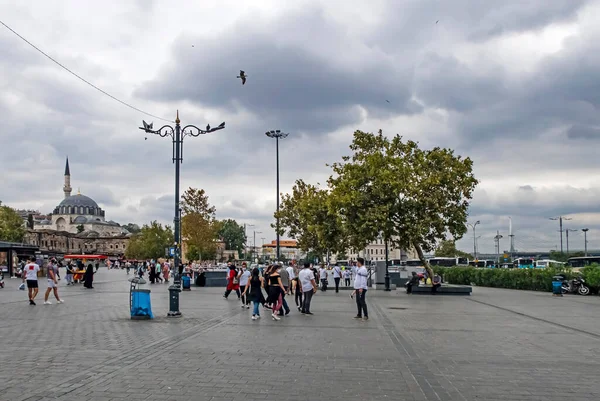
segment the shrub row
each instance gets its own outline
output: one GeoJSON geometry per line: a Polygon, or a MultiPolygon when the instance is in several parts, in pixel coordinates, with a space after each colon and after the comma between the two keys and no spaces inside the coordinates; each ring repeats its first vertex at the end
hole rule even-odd
{"type": "MultiPolygon", "coordinates": [[[[448,268],[440,267],[434,267],[434,271],[442,276],[445,282],[453,284],[471,285],[501,288],[538,291],[552,291],[552,277],[558,274],[564,274],[569,278],[575,277],[578,273],[571,272],[570,269],[549,268],[543,269],[506,269],[459,267],[448,268]]],[[[600,265],[593,265],[584,268],[581,272],[589,286],[595,289],[600,288],[600,265]]]]}

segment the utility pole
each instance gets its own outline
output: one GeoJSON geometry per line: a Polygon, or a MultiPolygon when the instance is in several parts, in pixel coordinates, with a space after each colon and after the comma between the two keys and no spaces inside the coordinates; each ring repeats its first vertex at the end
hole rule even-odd
{"type": "Polygon", "coordinates": [[[475,223],[471,224],[472,223],[467,223],[467,226],[470,226],[473,230],[473,237],[474,255],[474,259],[477,260],[477,256],[476,237],[476,226],[481,223],[480,222],[478,219],[475,223]]]}
{"type": "Polygon", "coordinates": [[[497,234],[494,238],[496,244],[497,262],[498,267],[500,264],[500,239],[504,237],[498,233],[500,232],[497,229],[497,234]]]}
{"type": "Polygon", "coordinates": [[[554,217],[549,219],[555,221],[559,220],[560,243],[560,247],[561,255],[563,252],[563,220],[572,220],[571,218],[567,218],[562,216],[557,216],[559,217],[554,217]]]}
{"type": "Polygon", "coordinates": [[[514,257],[515,250],[514,247],[514,235],[512,232],[512,217],[509,217],[509,229],[510,245],[510,249],[511,261],[514,257]]]}
{"type": "Polygon", "coordinates": [[[569,254],[569,232],[574,232],[579,230],[575,229],[567,229],[565,230],[566,234],[566,243],[567,257],[569,254]]]}
{"type": "Polygon", "coordinates": [[[257,231],[253,231],[253,254],[253,259],[251,262],[251,263],[257,258],[256,255],[256,234],[262,234],[262,232],[257,231]]]}
{"type": "Polygon", "coordinates": [[[193,125],[187,125],[181,128],[179,116],[177,111],[175,126],[165,125],[154,131],[153,124],[142,121],[144,127],[138,127],[148,133],[155,134],[164,137],[170,136],[172,141],[172,160],[175,165],[175,202],[174,225],[174,281],[173,285],[169,287],[170,301],[168,317],[180,317],[181,313],[179,309],[179,292],[181,292],[181,277],[179,273],[179,265],[181,262],[181,221],[180,198],[179,188],[180,184],[180,165],[183,161],[183,141],[186,136],[199,137],[197,136],[220,130],[225,128],[225,122],[216,127],[212,128],[208,125],[205,129],[201,129],[193,125]]]}
{"type": "Polygon", "coordinates": [[[587,232],[590,230],[587,228],[582,228],[584,229],[580,230],[584,232],[584,246],[585,252],[584,256],[587,257],[587,243],[588,245],[587,236],[587,232]]]}

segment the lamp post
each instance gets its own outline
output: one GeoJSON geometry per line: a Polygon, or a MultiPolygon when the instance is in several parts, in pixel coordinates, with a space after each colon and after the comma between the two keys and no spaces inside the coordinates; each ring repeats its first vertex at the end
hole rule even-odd
{"type": "MultiPolygon", "coordinates": [[[[563,252],[563,220],[571,220],[571,218],[567,218],[562,216],[557,216],[559,217],[553,217],[548,219],[550,220],[557,221],[558,219],[559,223],[560,241],[560,247],[561,255],[563,252]]],[[[568,250],[567,248],[567,252],[568,254],[568,250]]]]}
{"type": "Polygon", "coordinates": [[[168,317],[180,317],[181,313],[179,309],[179,292],[181,292],[181,277],[179,273],[179,266],[181,259],[181,219],[179,186],[180,182],[180,165],[183,161],[183,141],[186,136],[191,136],[195,137],[225,128],[225,122],[214,128],[207,126],[206,129],[201,129],[193,125],[188,125],[181,128],[178,110],[174,126],[165,125],[154,131],[153,124],[143,121],[143,127],[138,127],[143,131],[165,137],[170,136],[172,140],[172,160],[175,165],[175,202],[174,225],[174,239],[175,251],[173,256],[174,262],[174,281],[173,285],[169,287],[170,299],[168,317]]]}
{"type": "MultiPolygon", "coordinates": [[[[257,255],[256,248],[256,234],[262,234],[262,232],[258,231],[253,231],[253,253],[252,251],[254,262],[257,258],[256,253],[257,255]]],[[[252,261],[251,262],[252,264],[252,261]]]]}
{"type": "Polygon", "coordinates": [[[389,273],[389,251],[388,240],[386,236],[385,241],[385,262],[386,266],[385,281],[385,286],[384,291],[391,291],[391,287],[390,284],[391,281],[389,273]]]}
{"type": "Polygon", "coordinates": [[[566,243],[567,257],[569,254],[569,232],[574,232],[579,230],[575,229],[567,229],[565,230],[566,234],[566,243]]]}
{"type": "Polygon", "coordinates": [[[498,231],[497,230],[497,234],[494,238],[494,239],[496,243],[497,262],[498,268],[500,264],[500,259],[500,239],[504,237],[498,233],[500,232],[498,231]]]}
{"type": "Polygon", "coordinates": [[[477,260],[477,256],[476,237],[476,226],[481,223],[480,222],[478,219],[475,223],[471,224],[472,223],[467,223],[467,226],[470,226],[473,230],[473,237],[474,243],[473,241],[474,247],[474,256],[475,260],[477,260]]]}
{"type": "Polygon", "coordinates": [[[265,260],[264,249],[264,240],[266,239],[265,237],[261,237],[261,252],[262,262],[263,264],[265,260]]]}
{"type": "Polygon", "coordinates": [[[280,244],[279,221],[280,193],[279,188],[279,147],[278,143],[280,138],[285,138],[290,134],[281,132],[281,130],[272,130],[265,133],[266,136],[276,139],[276,170],[277,192],[277,204],[276,209],[277,213],[276,220],[276,258],[279,262],[280,252],[280,244]]]}
{"type": "Polygon", "coordinates": [[[588,245],[587,237],[587,233],[589,230],[588,228],[584,228],[580,230],[583,232],[584,232],[584,247],[585,251],[584,256],[587,257],[587,243],[588,245]]]}

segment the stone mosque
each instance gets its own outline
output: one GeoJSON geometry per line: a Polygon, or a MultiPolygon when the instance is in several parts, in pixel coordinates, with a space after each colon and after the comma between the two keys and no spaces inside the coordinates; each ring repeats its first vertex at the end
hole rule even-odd
{"type": "Polygon", "coordinates": [[[93,199],[78,192],[76,195],[71,195],[72,190],[70,179],[70,170],[68,158],[67,157],[64,174],[64,187],[63,185],[64,198],[53,211],[51,216],[51,220],[47,219],[34,223],[34,230],[53,230],[66,232],[76,234],[87,234],[87,236],[118,236],[130,234],[128,231],[112,220],[107,222],[105,219],[105,211],[101,209],[93,199]]]}
{"type": "Polygon", "coordinates": [[[105,220],[105,213],[94,200],[80,193],[72,195],[69,163],[67,158],[65,167],[63,193],[64,191],[64,198],[50,215],[45,216],[35,211],[20,211],[28,227],[23,242],[32,245],[37,246],[44,257],[57,256],[68,254],[101,254],[113,259],[121,258],[124,254],[131,235],[129,231],[115,222],[105,220]],[[29,224],[32,219],[33,227],[29,224]]]}

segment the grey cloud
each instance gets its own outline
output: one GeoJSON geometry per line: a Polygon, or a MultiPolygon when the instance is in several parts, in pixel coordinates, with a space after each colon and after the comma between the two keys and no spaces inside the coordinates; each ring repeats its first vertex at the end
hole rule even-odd
{"type": "Polygon", "coordinates": [[[571,139],[600,139],[600,128],[593,127],[580,125],[574,125],[567,130],[567,137],[571,139]]]}
{"type": "Polygon", "coordinates": [[[273,22],[269,30],[258,29],[255,20],[243,22],[220,37],[180,38],[173,51],[174,62],[169,62],[159,77],[136,90],[138,96],[154,100],[169,101],[186,100],[213,107],[220,107],[232,112],[242,106],[261,118],[274,119],[293,129],[302,130],[308,133],[322,133],[345,124],[356,124],[360,119],[360,114],[356,106],[360,105],[369,109],[372,113],[389,116],[393,113],[413,113],[415,105],[411,103],[408,85],[400,79],[392,60],[375,51],[370,52],[366,60],[357,59],[354,65],[343,67],[336,63],[336,53],[352,51],[346,40],[337,43],[343,47],[330,49],[327,55],[318,55],[309,48],[320,44],[301,44],[291,41],[287,44],[283,36],[272,34],[277,31],[310,26],[317,30],[334,31],[342,28],[335,27],[318,11],[310,10],[301,15],[287,15],[273,22]],[[244,87],[235,77],[242,68],[248,75],[248,82],[244,87]]]}
{"type": "Polygon", "coordinates": [[[521,191],[534,191],[534,188],[530,185],[522,185],[524,186],[519,186],[518,190],[519,189],[521,191]]]}

